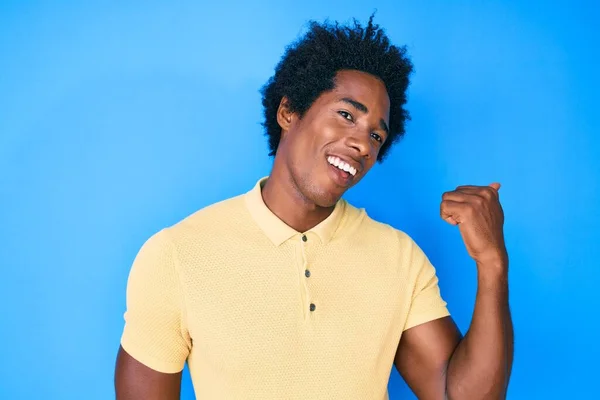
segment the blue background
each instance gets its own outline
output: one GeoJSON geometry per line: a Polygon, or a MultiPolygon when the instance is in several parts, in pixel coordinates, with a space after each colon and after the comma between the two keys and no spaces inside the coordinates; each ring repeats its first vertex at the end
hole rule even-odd
{"type": "MultiPolygon", "coordinates": [[[[598,319],[598,228],[600,224],[600,125],[597,118],[599,85],[599,3],[391,1],[313,1],[296,2],[121,2],[98,3],[3,1],[0,10],[0,399],[107,399],[113,397],[113,369],[123,323],[126,281],[131,263],[141,244],[156,231],[213,202],[247,191],[271,166],[261,125],[260,87],[269,78],[286,45],[303,32],[307,19],[348,21],[353,16],[364,22],[377,7],[376,21],[384,27],[395,44],[406,44],[416,68],[409,93],[411,119],[406,137],[385,162],[346,195],[348,199],[381,220],[406,231],[419,242],[438,269],[443,294],[463,332],[470,322],[476,288],[475,271],[455,228],[443,222],[438,215],[441,193],[461,184],[502,183],[501,196],[506,215],[505,231],[511,258],[511,301],[516,333],[516,354],[509,399],[593,397],[598,394],[597,376],[600,353],[598,319]]],[[[394,370],[390,382],[391,399],[415,398],[394,370]]],[[[183,399],[194,398],[188,373],[183,382],[183,399]]]]}

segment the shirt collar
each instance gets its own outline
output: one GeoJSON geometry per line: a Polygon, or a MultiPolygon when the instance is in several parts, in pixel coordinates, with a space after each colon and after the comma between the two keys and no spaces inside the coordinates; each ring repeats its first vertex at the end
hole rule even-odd
{"type": "MultiPolygon", "coordinates": [[[[262,177],[255,185],[245,196],[246,204],[252,216],[261,229],[277,247],[289,239],[297,235],[302,234],[286,224],[269,209],[264,202],[262,195],[262,188],[268,177],[262,177]]],[[[325,244],[329,242],[333,237],[344,215],[347,208],[345,200],[341,199],[336,204],[333,211],[327,218],[305,233],[314,233],[325,244]]]]}

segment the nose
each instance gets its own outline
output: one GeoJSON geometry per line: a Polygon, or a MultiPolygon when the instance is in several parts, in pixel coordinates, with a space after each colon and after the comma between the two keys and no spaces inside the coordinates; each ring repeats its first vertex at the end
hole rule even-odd
{"type": "Polygon", "coordinates": [[[368,139],[369,134],[365,135],[361,134],[358,136],[357,134],[347,137],[346,143],[349,147],[354,149],[361,157],[368,158],[370,157],[370,148],[369,144],[368,139]]]}

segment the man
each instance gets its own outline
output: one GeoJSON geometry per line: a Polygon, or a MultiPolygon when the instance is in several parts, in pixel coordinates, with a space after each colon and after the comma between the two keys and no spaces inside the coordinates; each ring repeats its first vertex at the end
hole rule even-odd
{"type": "Polygon", "coordinates": [[[406,91],[412,66],[403,49],[393,46],[371,18],[367,26],[343,26],[313,23],[305,36],[288,49],[263,91],[265,125],[274,162],[270,176],[259,180],[249,192],[205,208],[152,236],[142,247],[133,264],[128,283],[126,321],[117,360],[115,383],[118,400],[179,399],[181,372],[187,360],[198,399],[388,399],[387,386],[393,363],[419,399],[496,399],[505,397],[512,361],[512,326],[508,307],[507,256],[503,238],[503,215],[498,196],[498,183],[487,187],[463,186],[442,195],[441,218],[458,227],[465,244],[477,267],[479,284],[471,327],[462,338],[440,295],[435,270],[416,243],[403,232],[369,218],[365,211],[353,207],[341,198],[346,190],[357,183],[404,133],[406,91]]]}

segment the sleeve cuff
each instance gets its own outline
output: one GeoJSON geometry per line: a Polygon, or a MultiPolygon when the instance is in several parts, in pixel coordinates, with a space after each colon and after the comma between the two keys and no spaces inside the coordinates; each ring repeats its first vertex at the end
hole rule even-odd
{"type": "Polygon", "coordinates": [[[438,307],[427,310],[407,319],[404,329],[404,331],[416,326],[429,322],[433,320],[439,319],[450,315],[448,308],[446,306],[442,307],[438,307]]]}
{"type": "Polygon", "coordinates": [[[121,339],[121,347],[132,357],[136,360],[149,368],[162,373],[178,373],[182,371],[185,365],[185,360],[177,363],[162,361],[152,356],[132,342],[124,335],[121,339]]]}

